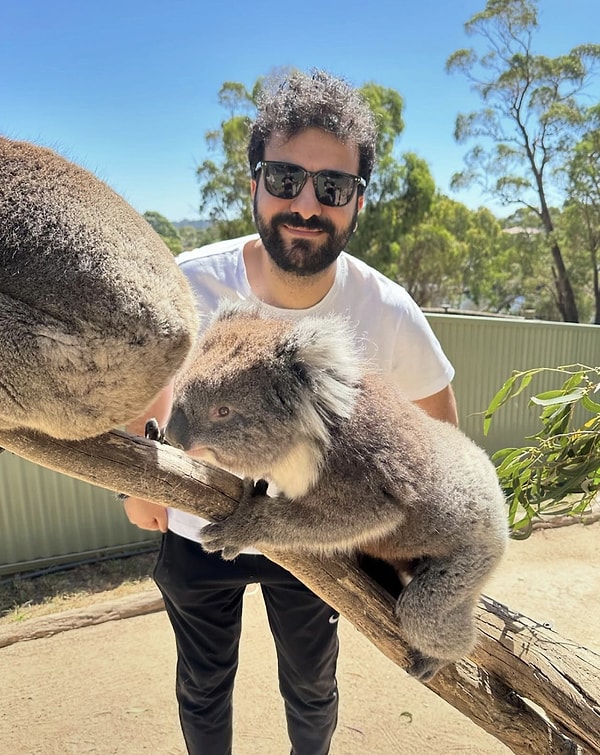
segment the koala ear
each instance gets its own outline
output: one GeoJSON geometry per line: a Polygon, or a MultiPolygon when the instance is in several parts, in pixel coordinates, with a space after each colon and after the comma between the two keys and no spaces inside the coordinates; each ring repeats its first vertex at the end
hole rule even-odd
{"type": "Polygon", "coordinates": [[[238,318],[255,318],[259,316],[260,309],[260,305],[256,302],[245,300],[238,300],[223,298],[219,300],[217,308],[214,313],[211,320],[211,324],[221,321],[225,321],[238,318]]]}
{"type": "Polygon", "coordinates": [[[310,388],[314,400],[322,414],[347,417],[351,414],[358,392],[363,366],[356,342],[354,333],[346,321],[339,317],[331,316],[326,318],[308,317],[293,325],[288,343],[291,367],[298,382],[310,388]]]}

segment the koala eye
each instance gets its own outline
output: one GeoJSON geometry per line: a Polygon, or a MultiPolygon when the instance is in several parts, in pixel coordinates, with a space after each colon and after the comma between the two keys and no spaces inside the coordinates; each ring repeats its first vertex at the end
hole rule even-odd
{"type": "Polygon", "coordinates": [[[232,411],[229,406],[225,405],[221,405],[219,406],[214,406],[210,408],[210,419],[214,421],[222,420],[228,418],[231,414],[232,411]]]}

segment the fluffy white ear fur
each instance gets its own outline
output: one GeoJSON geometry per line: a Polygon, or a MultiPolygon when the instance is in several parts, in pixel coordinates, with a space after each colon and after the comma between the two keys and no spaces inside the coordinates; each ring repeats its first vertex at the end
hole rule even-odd
{"type": "Polygon", "coordinates": [[[266,317],[259,302],[247,300],[237,300],[225,298],[221,298],[216,309],[213,313],[210,320],[210,324],[220,321],[238,317],[266,317]]]}
{"type": "Polygon", "coordinates": [[[294,324],[292,331],[294,344],[297,348],[296,361],[303,365],[312,384],[312,395],[321,413],[346,418],[351,415],[358,392],[358,385],[363,372],[363,364],[353,331],[348,322],[340,317],[332,316],[325,318],[307,317],[294,324]]]}
{"type": "Polygon", "coordinates": [[[325,458],[325,450],[333,442],[331,425],[337,418],[345,419],[351,415],[358,397],[362,368],[362,361],[349,324],[340,317],[332,316],[328,318],[307,317],[298,322],[290,323],[290,330],[286,336],[285,348],[289,353],[290,367],[298,366],[297,376],[300,386],[297,396],[296,419],[298,426],[298,444],[271,471],[272,478],[280,490],[289,498],[296,498],[306,494],[319,478],[325,458]]]}

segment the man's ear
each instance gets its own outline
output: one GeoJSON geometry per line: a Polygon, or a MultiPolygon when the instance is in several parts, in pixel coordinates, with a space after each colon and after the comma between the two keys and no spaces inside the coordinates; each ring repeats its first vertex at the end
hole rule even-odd
{"type": "Polygon", "coordinates": [[[358,203],[357,205],[359,213],[363,208],[364,204],[364,194],[361,193],[359,197],[358,198],[358,203]]]}
{"type": "Polygon", "coordinates": [[[257,182],[255,179],[251,179],[250,186],[250,191],[252,200],[254,200],[254,197],[256,192],[257,186],[257,182]]]}

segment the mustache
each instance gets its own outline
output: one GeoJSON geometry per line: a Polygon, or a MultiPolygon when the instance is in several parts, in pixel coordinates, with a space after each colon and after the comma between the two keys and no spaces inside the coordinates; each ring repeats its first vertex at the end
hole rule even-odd
{"type": "Polygon", "coordinates": [[[312,216],[306,219],[296,213],[278,213],[272,217],[271,224],[273,228],[283,225],[289,225],[295,228],[310,230],[317,230],[327,232],[331,234],[335,234],[335,228],[332,222],[327,218],[321,218],[317,216],[312,216]]]}

